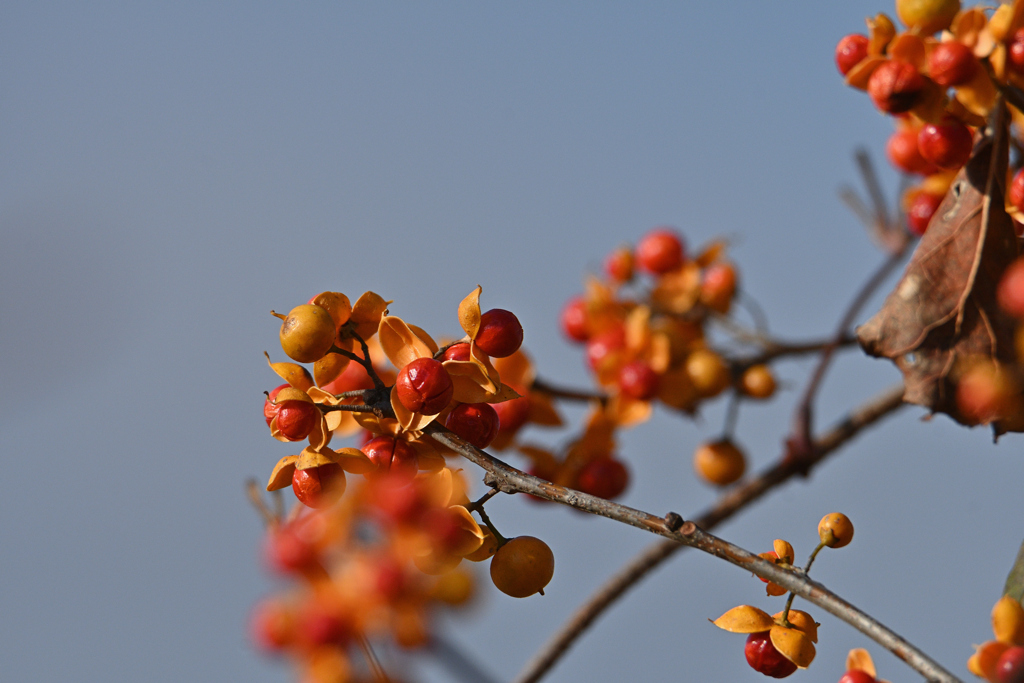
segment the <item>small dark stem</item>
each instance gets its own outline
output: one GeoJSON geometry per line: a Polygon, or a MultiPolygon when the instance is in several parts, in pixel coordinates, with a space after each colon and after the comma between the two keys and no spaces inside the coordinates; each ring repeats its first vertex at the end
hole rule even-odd
{"type": "Polygon", "coordinates": [[[546,394],[552,397],[569,400],[584,401],[598,401],[605,402],[609,399],[607,395],[599,392],[584,391],[560,387],[550,384],[538,378],[533,381],[531,386],[531,390],[546,394]]]}
{"type": "Polygon", "coordinates": [[[351,405],[343,404],[332,406],[317,404],[320,409],[323,413],[338,411],[352,412],[369,413],[379,413],[380,409],[373,405],[351,405]]]}
{"type": "MultiPolygon", "coordinates": [[[[498,543],[498,547],[500,547],[506,543],[507,543],[508,539],[501,535],[485,511],[482,505],[474,509],[481,519],[494,535],[498,543]]],[[[495,487],[492,491],[497,492],[500,490],[495,487]]]]}
{"type": "MultiPolygon", "coordinates": [[[[823,542],[818,544],[810,556],[803,570],[804,575],[807,576],[818,554],[827,545],[823,542]]],[[[789,613],[793,603],[796,594],[791,592],[786,603],[782,618],[783,623],[788,627],[790,626],[788,619],[789,613]]]]}
{"type": "Polygon", "coordinates": [[[466,508],[471,511],[482,511],[484,504],[500,492],[500,490],[495,488],[490,489],[477,500],[465,505],[466,508]]]}

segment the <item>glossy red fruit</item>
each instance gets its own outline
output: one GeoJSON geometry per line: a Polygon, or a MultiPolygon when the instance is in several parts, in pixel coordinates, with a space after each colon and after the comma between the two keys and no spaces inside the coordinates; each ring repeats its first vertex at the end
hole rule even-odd
{"type": "Polygon", "coordinates": [[[968,82],[975,74],[979,63],[970,48],[960,42],[954,40],[941,43],[936,46],[928,58],[928,69],[930,77],[941,86],[948,87],[962,85],[968,82]]]}
{"type": "Polygon", "coordinates": [[[270,391],[265,401],[264,408],[264,414],[267,425],[269,427],[274,417],[276,417],[279,409],[279,407],[274,401],[281,390],[291,386],[287,383],[277,386],[270,391]]]}
{"type": "Polygon", "coordinates": [[[1009,200],[1012,205],[1020,211],[1024,212],[1024,170],[1020,170],[1014,176],[1008,189],[1007,194],[1009,200]]]}
{"type": "Polygon", "coordinates": [[[920,102],[926,86],[926,80],[913,65],[895,60],[888,60],[877,67],[869,79],[867,89],[869,95],[877,108],[886,113],[896,114],[908,111],[920,102]]]}
{"type": "Polygon", "coordinates": [[[996,676],[1000,683],[1024,683],[1024,647],[1016,646],[1007,649],[998,659],[995,668],[996,676]]]}
{"type": "Polygon", "coordinates": [[[735,269],[730,263],[718,262],[712,264],[705,269],[702,275],[700,294],[700,301],[713,310],[723,314],[728,313],[737,288],[737,277],[735,269]]]}
{"type": "Polygon", "coordinates": [[[945,169],[957,169],[964,165],[970,157],[973,145],[973,136],[969,128],[960,121],[953,119],[946,119],[941,124],[926,123],[918,134],[918,148],[922,157],[927,161],[945,169]]]}
{"type": "Polygon", "coordinates": [[[613,364],[615,356],[625,348],[625,329],[621,326],[615,326],[593,336],[588,340],[586,348],[586,355],[589,367],[596,372],[601,370],[606,366],[613,364]]]}
{"type": "Polygon", "coordinates": [[[469,361],[471,356],[470,343],[459,343],[453,345],[446,349],[443,355],[444,360],[469,361]]]}
{"type": "Polygon", "coordinates": [[[374,388],[374,383],[366,371],[365,367],[357,362],[349,362],[339,376],[330,382],[320,387],[324,390],[332,394],[339,394],[350,391],[365,390],[374,388]]]}
{"type": "Polygon", "coordinates": [[[621,247],[611,252],[606,258],[604,262],[604,269],[611,281],[618,283],[626,283],[633,279],[634,271],[634,257],[631,251],[626,247],[621,247]]]}
{"type": "Polygon", "coordinates": [[[613,458],[603,458],[589,462],[580,470],[577,480],[577,487],[580,491],[605,499],[614,499],[623,493],[628,485],[629,479],[628,470],[622,462],[613,458]]]}
{"type": "Polygon", "coordinates": [[[891,163],[897,168],[907,173],[926,175],[930,174],[936,170],[935,165],[927,161],[921,154],[918,147],[918,129],[905,128],[894,132],[890,137],[886,146],[886,153],[891,163]]]}
{"type": "Polygon", "coordinates": [[[492,309],[482,314],[478,333],[475,339],[476,345],[487,355],[497,358],[503,358],[511,355],[519,349],[523,340],[523,329],[517,317],[509,311],[502,309],[492,309]]]}
{"type": "Polygon", "coordinates": [[[582,297],[575,297],[567,302],[560,315],[561,326],[564,333],[570,340],[577,342],[586,342],[590,335],[586,302],[582,297]]]}
{"type": "Polygon", "coordinates": [[[417,457],[415,449],[405,441],[387,435],[376,437],[361,448],[362,452],[378,466],[373,475],[378,476],[390,474],[405,478],[412,478],[417,473],[417,457]]]}
{"type": "Polygon", "coordinates": [[[1024,28],[1020,28],[1014,33],[1008,44],[1007,51],[1007,66],[1011,69],[1019,73],[1024,73],[1024,28]]]}
{"type": "Polygon", "coordinates": [[[350,641],[352,634],[351,624],[345,619],[326,605],[322,604],[311,598],[304,603],[296,616],[296,628],[299,639],[305,645],[314,647],[331,645],[344,646],[350,641]]]}
{"type": "Polygon", "coordinates": [[[835,59],[837,67],[840,73],[845,76],[861,61],[866,57],[868,52],[869,40],[866,36],[859,34],[852,34],[844,37],[838,42],[835,52],[835,59]]]}
{"type": "Polygon", "coordinates": [[[391,523],[400,524],[406,524],[411,523],[421,515],[424,509],[426,502],[418,489],[410,483],[409,477],[397,475],[384,474],[372,478],[373,488],[370,498],[371,504],[383,519],[391,523]]]}
{"type": "Polygon", "coordinates": [[[852,670],[847,672],[839,679],[838,683],[876,683],[876,678],[864,671],[860,670],[852,670]]]}
{"type": "Polygon", "coordinates": [[[490,404],[483,403],[475,404],[461,404],[449,413],[446,423],[446,427],[479,449],[484,449],[492,442],[497,433],[499,426],[499,419],[497,414],[490,404]]]}
{"type": "Polygon", "coordinates": [[[649,400],[656,396],[659,388],[659,376],[646,362],[637,360],[627,363],[620,369],[618,377],[618,385],[621,393],[626,396],[638,400],[649,400]]]}
{"type": "Polygon", "coordinates": [[[320,418],[320,413],[315,404],[296,400],[289,400],[277,404],[277,427],[281,434],[291,441],[299,441],[305,439],[310,433],[320,418]]]}
{"type": "Polygon", "coordinates": [[[767,676],[775,678],[784,678],[795,672],[797,668],[796,664],[785,658],[773,645],[768,631],[752,633],[748,636],[745,647],[745,654],[748,664],[757,671],[767,676]]]}
{"type": "Polygon", "coordinates": [[[637,265],[643,270],[654,275],[658,275],[672,271],[678,268],[683,264],[685,257],[683,242],[679,234],[671,228],[656,228],[648,233],[641,239],[636,248],[635,257],[637,265]]]}
{"type": "Polygon", "coordinates": [[[301,470],[295,469],[293,474],[292,489],[297,499],[309,508],[319,508],[326,507],[335,502],[343,495],[346,487],[346,474],[338,464],[326,464],[318,467],[301,470]]]}
{"type": "Polygon", "coordinates": [[[919,236],[923,235],[932,217],[935,213],[942,201],[943,197],[926,192],[920,192],[915,195],[907,212],[907,219],[908,227],[911,232],[919,236]]]}
{"type": "Polygon", "coordinates": [[[503,432],[514,432],[523,426],[528,421],[530,410],[530,405],[526,390],[516,388],[521,397],[500,403],[490,404],[499,417],[499,429],[503,432]]]}
{"type": "Polygon", "coordinates": [[[1000,280],[997,290],[997,300],[1001,308],[1007,313],[1016,317],[1024,317],[1024,259],[1017,259],[1007,268],[1000,280]]]}
{"type": "Polygon", "coordinates": [[[409,363],[399,372],[395,386],[398,399],[407,410],[426,415],[434,415],[440,413],[451,401],[454,391],[454,386],[448,372],[440,362],[431,358],[419,358],[409,363]]]}
{"type": "Polygon", "coordinates": [[[265,557],[271,568],[283,574],[302,572],[319,564],[318,553],[301,521],[292,523],[271,529],[268,533],[265,548],[265,557]]]}

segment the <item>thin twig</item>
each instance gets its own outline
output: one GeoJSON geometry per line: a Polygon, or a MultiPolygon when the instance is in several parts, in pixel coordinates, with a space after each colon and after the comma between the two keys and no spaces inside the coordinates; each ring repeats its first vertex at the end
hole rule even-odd
{"type": "MultiPolygon", "coordinates": [[[[671,540],[654,543],[617,572],[586,601],[527,665],[516,679],[517,683],[534,683],[552,668],[589,626],[628,590],[663,562],[686,546],[671,540]]],[[[775,464],[755,477],[739,484],[726,493],[713,505],[692,520],[703,529],[712,529],[803,470],[801,466],[784,452],[775,464]]],[[[865,403],[816,440],[813,460],[803,464],[808,468],[815,466],[861,431],[902,406],[903,387],[899,385],[865,403]]]]}
{"type": "Polygon", "coordinates": [[[605,394],[600,392],[573,389],[556,386],[538,378],[533,381],[530,390],[543,393],[555,398],[580,401],[607,401],[609,397],[605,394]]]}

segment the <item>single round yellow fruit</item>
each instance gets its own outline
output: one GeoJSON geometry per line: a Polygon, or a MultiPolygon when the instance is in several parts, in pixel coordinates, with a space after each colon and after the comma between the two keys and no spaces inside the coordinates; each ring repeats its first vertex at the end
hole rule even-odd
{"type": "Polygon", "coordinates": [[[854,528],[850,519],[845,515],[841,513],[830,513],[822,518],[818,526],[818,531],[821,542],[829,547],[836,548],[844,547],[850,543],[854,534],[854,528]]]}
{"type": "Polygon", "coordinates": [[[304,304],[293,308],[283,322],[280,331],[280,340],[282,348],[289,357],[301,363],[309,363],[314,362],[325,356],[334,344],[336,327],[331,315],[324,309],[315,305],[304,304]]]}
{"type": "Polygon", "coordinates": [[[949,28],[955,16],[960,10],[960,0],[896,0],[896,12],[901,22],[909,28],[916,29],[921,33],[928,35],[949,28]]]}
{"type": "Polygon", "coordinates": [[[686,374],[697,392],[702,398],[710,398],[719,394],[730,385],[730,371],[722,357],[714,352],[704,348],[693,351],[687,358],[684,365],[686,374]]]}
{"type": "Polygon", "coordinates": [[[529,536],[521,536],[510,540],[495,553],[491,561],[490,572],[492,581],[499,590],[512,597],[524,598],[539,592],[550,582],[554,571],[554,556],[548,545],[539,539],[529,536]]]}
{"type": "Polygon", "coordinates": [[[697,474],[709,483],[719,486],[726,486],[740,479],[745,472],[746,460],[742,451],[731,440],[722,440],[703,444],[696,451],[694,457],[694,468],[697,474]]]}
{"type": "Polygon", "coordinates": [[[747,369],[743,374],[740,381],[740,387],[743,393],[750,398],[759,399],[766,399],[770,397],[774,394],[776,388],[776,384],[772,371],[765,365],[756,365],[747,369]]]}
{"type": "Polygon", "coordinates": [[[465,559],[474,562],[481,562],[487,560],[495,554],[498,546],[498,542],[490,528],[484,526],[480,528],[484,536],[483,542],[479,548],[471,553],[465,556],[465,559]]]}

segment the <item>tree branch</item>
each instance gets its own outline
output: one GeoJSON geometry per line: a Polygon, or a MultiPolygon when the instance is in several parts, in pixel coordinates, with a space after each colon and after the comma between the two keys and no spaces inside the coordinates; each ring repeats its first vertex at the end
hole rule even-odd
{"type": "MultiPolygon", "coordinates": [[[[816,440],[813,460],[801,464],[783,453],[777,462],[757,476],[730,489],[713,505],[692,520],[703,529],[711,529],[797,474],[803,474],[864,429],[902,406],[902,385],[886,391],[861,406],[816,440]]],[[[588,599],[527,665],[517,678],[517,683],[532,683],[539,680],[565,653],[590,625],[630,588],[679,550],[688,547],[673,540],[667,540],[653,544],[616,573],[588,599]]]]}

